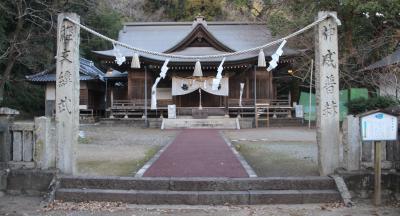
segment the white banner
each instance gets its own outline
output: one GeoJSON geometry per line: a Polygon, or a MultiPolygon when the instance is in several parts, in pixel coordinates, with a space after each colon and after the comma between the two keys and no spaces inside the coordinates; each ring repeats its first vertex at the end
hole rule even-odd
{"type": "Polygon", "coordinates": [[[177,77],[173,77],[172,80],[172,95],[174,96],[179,95],[183,95],[191,93],[199,89],[199,88],[211,94],[215,95],[224,96],[228,96],[229,92],[229,79],[226,77],[221,78],[220,84],[216,90],[212,90],[213,79],[215,78],[211,77],[207,78],[205,77],[194,79],[181,78],[177,77]]]}

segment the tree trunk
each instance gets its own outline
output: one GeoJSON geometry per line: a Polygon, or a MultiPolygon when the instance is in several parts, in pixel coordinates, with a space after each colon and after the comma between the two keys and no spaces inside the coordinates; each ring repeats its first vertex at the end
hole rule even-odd
{"type": "Polygon", "coordinates": [[[18,18],[15,30],[10,38],[10,50],[7,61],[6,68],[3,73],[3,75],[0,81],[0,103],[2,103],[3,102],[5,89],[4,90],[5,84],[8,80],[9,82],[10,75],[13,68],[17,59],[20,55],[20,53],[18,53],[17,47],[18,39],[22,30],[24,21],[22,15],[21,17],[22,11],[22,2],[18,0],[17,4],[18,14],[18,18]]]}
{"type": "Polygon", "coordinates": [[[18,55],[14,50],[9,56],[7,61],[7,65],[2,77],[2,78],[0,81],[0,103],[3,102],[4,98],[5,87],[5,83],[9,80],[11,72],[15,63],[17,59],[18,55]]]}

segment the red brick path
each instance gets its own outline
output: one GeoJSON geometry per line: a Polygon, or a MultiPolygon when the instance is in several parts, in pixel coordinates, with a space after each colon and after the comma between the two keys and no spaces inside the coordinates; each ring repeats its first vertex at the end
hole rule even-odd
{"type": "Polygon", "coordinates": [[[244,168],[220,135],[218,130],[212,129],[185,129],[179,134],[166,150],[162,153],[157,161],[144,173],[143,177],[248,177],[248,176],[244,168]]]}

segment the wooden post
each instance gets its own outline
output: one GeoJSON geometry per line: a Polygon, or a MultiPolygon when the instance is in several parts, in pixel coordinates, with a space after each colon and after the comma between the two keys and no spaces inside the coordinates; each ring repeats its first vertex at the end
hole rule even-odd
{"type": "Polygon", "coordinates": [[[56,129],[57,155],[56,166],[62,173],[73,174],[75,173],[76,147],[78,141],[79,121],[79,91],[80,87],[79,76],[79,69],[80,65],[79,58],[79,47],[80,39],[79,37],[80,27],[65,19],[67,17],[79,22],[81,17],[74,13],[62,13],[58,15],[57,40],[56,87],[56,129]]]}
{"type": "Polygon", "coordinates": [[[147,85],[147,66],[148,65],[144,66],[145,73],[144,90],[144,99],[145,97],[144,110],[145,108],[144,112],[145,124],[147,128],[148,126],[148,115],[147,111],[148,107],[147,85]]]}
{"type": "MultiPolygon", "coordinates": [[[[339,127],[339,72],[338,49],[337,22],[332,18],[323,20],[316,28],[315,45],[315,60],[316,96],[317,135],[318,153],[318,163],[320,175],[326,176],[333,173],[335,169],[339,166],[339,144],[340,140],[339,127]]],[[[323,11],[318,13],[318,19],[330,14],[336,15],[336,12],[329,12],[323,11]]]]}
{"type": "Polygon", "coordinates": [[[312,99],[312,85],[313,81],[314,61],[312,58],[311,62],[310,73],[310,80],[309,95],[309,99],[308,116],[308,128],[311,128],[311,115],[312,99]]]}
{"type": "Polygon", "coordinates": [[[381,145],[382,141],[375,141],[374,144],[375,148],[374,167],[374,203],[377,207],[378,206],[381,204],[381,145]]]}
{"type": "Polygon", "coordinates": [[[254,83],[253,81],[254,85],[254,104],[255,120],[255,127],[258,128],[258,115],[257,110],[258,112],[257,107],[257,97],[256,92],[257,94],[256,90],[257,92],[256,82],[257,84],[256,79],[256,66],[254,66],[254,83]]]}

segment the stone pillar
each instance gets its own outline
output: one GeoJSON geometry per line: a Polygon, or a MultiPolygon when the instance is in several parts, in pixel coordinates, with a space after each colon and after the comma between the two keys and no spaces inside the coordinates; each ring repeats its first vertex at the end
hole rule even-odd
{"type": "Polygon", "coordinates": [[[80,40],[79,36],[80,28],[76,25],[65,19],[66,16],[78,22],[80,20],[79,16],[73,13],[62,13],[58,15],[57,40],[57,52],[56,75],[57,79],[56,84],[56,131],[57,137],[56,141],[57,145],[57,154],[56,167],[62,172],[68,174],[74,174],[75,170],[76,146],[78,141],[79,125],[79,90],[80,86],[79,79],[79,44],[80,40]]]}
{"type": "Polygon", "coordinates": [[[0,110],[0,162],[7,162],[11,160],[11,139],[10,126],[12,125],[14,118],[14,116],[19,115],[19,111],[15,110],[5,107],[1,107],[0,110]]]}
{"type": "Polygon", "coordinates": [[[359,118],[351,115],[348,115],[344,120],[342,124],[343,138],[343,165],[347,170],[351,171],[360,169],[361,151],[361,146],[360,127],[359,118]]]}
{"type": "MultiPolygon", "coordinates": [[[[316,97],[317,129],[318,159],[320,175],[327,175],[333,173],[335,169],[339,166],[339,144],[340,140],[339,135],[339,76],[338,47],[337,24],[334,19],[330,18],[320,23],[316,28],[315,45],[315,53],[316,97]]],[[[329,13],[336,15],[336,12],[329,12],[323,11],[318,13],[318,18],[322,18],[329,13]]]]}
{"type": "Polygon", "coordinates": [[[55,136],[54,138],[55,130],[51,122],[51,118],[45,117],[43,116],[35,118],[35,145],[34,160],[37,164],[37,168],[44,169],[55,168],[56,152],[56,147],[54,144],[55,136]]]}

